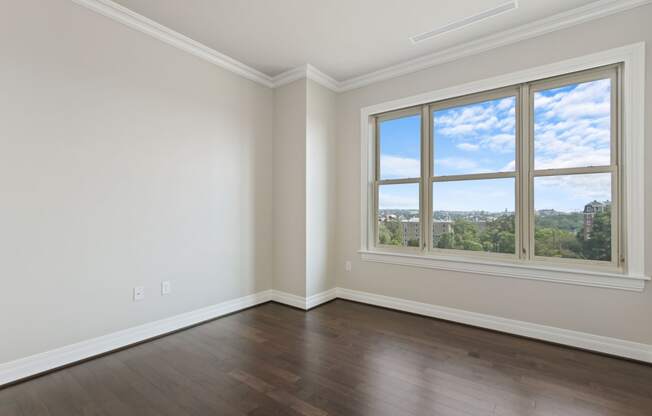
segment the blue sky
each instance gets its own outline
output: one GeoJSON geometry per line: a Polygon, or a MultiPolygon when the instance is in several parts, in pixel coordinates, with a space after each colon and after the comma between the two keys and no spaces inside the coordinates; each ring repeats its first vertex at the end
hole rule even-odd
{"type": "MultiPolygon", "coordinates": [[[[610,113],[610,81],[606,79],[537,92],[535,96],[535,168],[540,169],[609,165],[610,113]]],[[[515,97],[505,98],[441,110],[434,113],[435,158],[435,175],[449,175],[491,172],[513,171],[515,156],[515,97]]],[[[382,122],[380,127],[381,147],[381,179],[418,177],[420,167],[420,115],[382,122]]],[[[433,192],[435,210],[474,210],[496,211],[514,210],[514,180],[508,179],[436,184],[433,192]]],[[[561,211],[577,211],[593,199],[610,200],[610,177],[603,174],[540,178],[535,181],[535,209],[551,208],[561,211]]],[[[393,185],[381,190],[380,208],[418,209],[418,190],[416,185],[393,185]]]]}

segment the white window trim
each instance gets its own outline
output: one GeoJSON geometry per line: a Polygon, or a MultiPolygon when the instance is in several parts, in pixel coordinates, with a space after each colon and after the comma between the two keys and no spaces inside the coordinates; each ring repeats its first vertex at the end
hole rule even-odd
{"type": "Polygon", "coordinates": [[[362,260],[426,268],[482,274],[486,275],[541,280],[579,285],[638,291],[642,291],[649,276],[645,276],[645,207],[644,168],[645,44],[642,42],[492,78],[473,82],[366,107],[361,109],[361,243],[360,252],[362,260]],[[622,83],[622,127],[623,221],[622,228],[625,235],[626,264],[623,272],[612,273],[565,267],[559,263],[549,266],[504,261],[486,260],[460,255],[451,256],[422,253],[409,254],[375,249],[373,244],[375,215],[372,202],[374,171],[371,155],[374,150],[373,130],[370,119],[372,115],[461,96],[557,76],[623,62],[622,83]]]}

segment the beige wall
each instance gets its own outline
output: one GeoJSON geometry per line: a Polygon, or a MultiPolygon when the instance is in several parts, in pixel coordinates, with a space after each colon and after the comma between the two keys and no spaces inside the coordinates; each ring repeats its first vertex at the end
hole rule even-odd
{"type": "Polygon", "coordinates": [[[335,159],[335,93],[311,80],[302,79],[274,89],[274,186],[273,190],[274,216],[274,289],[304,297],[310,296],[335,287],[335,276],[332,266],[334,257],[335,229],[335,208],[336,182],[334,174],[336,170],[335,159]]]}
{"type": "Polygon", "coordinates": [[[4,3],[0,21],[0,248],[0,363],[271,288],[272,240],[272,91],[65,0],[23,0],[4,3]],[[146,285],[146,300],[133,303],[132,288],[137,285],[146,285]],[[160,280],[171,279],[174,291],[167,297],[160,297],[160,280]]]}
{"type": "MultiPolygon", "coordinates": [[[[645,6],[620,14],[439,66],[341,94],[337,100],[338,115],[337,254],[337,286],[541,324],[652,344],[652,290],[649,284],[643,293],[632,293],[616,290],[583,287],[553,283],[494,277],[365,262],[361,262],[357,251],[360,246],[360,109],[366,106],[550,63],[640,41],[647,41],[647,69],[652,68],[652,6],[645,6]],[[353,272],[344,272],[345,260],[353,261],[353,272]]],[[[652,212],[648,208],[646,217],[648,257],[647,274],[652,273],[652,212]]],[[[648,76],[646,90],[646,119],[652,121],[652,79],[648,76]]],[[[652,177],[652,145],[646,147],[646,178],[652,177]]],[[[652,208],[652,179],[646,182],[646,203],[652,208]]],[[[646,137],[648,145],[652,140],[652,130],[648,122],[646,137]]]]}
{"type": "Polygon", "coordinates": [[[274,289],[300,296],[306,296],[306,133],[307,120],[306,105],[307,83],[305,78],[273,90],[274,100],[273,111],[274,115],[273,176],[273,209],[274,289]]]}
{"type": "Polygon", "coordinates": [[[336,183],[336,176],[337,172],[335,156],[336,149],[335,132],[335,106],[336,94],[313,81],[307,80],[307,132],[306,137],[307,147],[306,152],[307,174],[307,207],[306,211],[307,219],[307,258],[307,289],[306,296],[314,295],[335,287],[335,272],[333,268],[336,221],[335,211],[336,183]]]}

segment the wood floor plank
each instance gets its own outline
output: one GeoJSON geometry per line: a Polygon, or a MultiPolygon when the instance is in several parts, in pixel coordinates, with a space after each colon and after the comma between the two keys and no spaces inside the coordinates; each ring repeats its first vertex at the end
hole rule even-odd
{"type": "Polygon", "coordinates": [[[120,416],[125,415],[168,416],[221,415],[245,416],[274,415],[307,416],[345,415],[356,416],[434,415],[441,416],[582,416],[589,415],[652,416],[652,366],[462,325],[341,300],[337,300],[307,312],[273,303],[268,303],[19,384],[0,391],[0,415],[17,416],[120,416]]]}

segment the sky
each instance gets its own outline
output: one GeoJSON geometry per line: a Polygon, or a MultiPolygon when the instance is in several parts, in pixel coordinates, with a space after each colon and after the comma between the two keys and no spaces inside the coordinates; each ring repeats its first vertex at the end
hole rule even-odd
{"type": "MultiPolygon", "coordinates": [[[[536,92],[534,96],[534,121],[535,169],[542,169],[608,165],[610,158],[610,79],[605,79],[536,92]]],[[[477,173],[515,171],[515,96],[435,111],[433,115],[434,149],[435,176],[477,173]]],[[[493,179],[462,182],[435,183],[433,191],[433,205],[436,210],[464,211],[479,210],[495,212],[514,210],[515,184],[513,179],[493,179]]],[[[416,115],[382,122],[380,126],[380,179],[389,179],[418,177],[420,166],[420,115],[416,115]]],[[[554,209],[560,211],[579,211],[591,200],[610,200],[610,174],[593,174],[535,178],[535,209],[554,209]]],[[[380,188],[380,209],[418,209],[418,186],[414,185],[387,185],[380,188]]]]}

